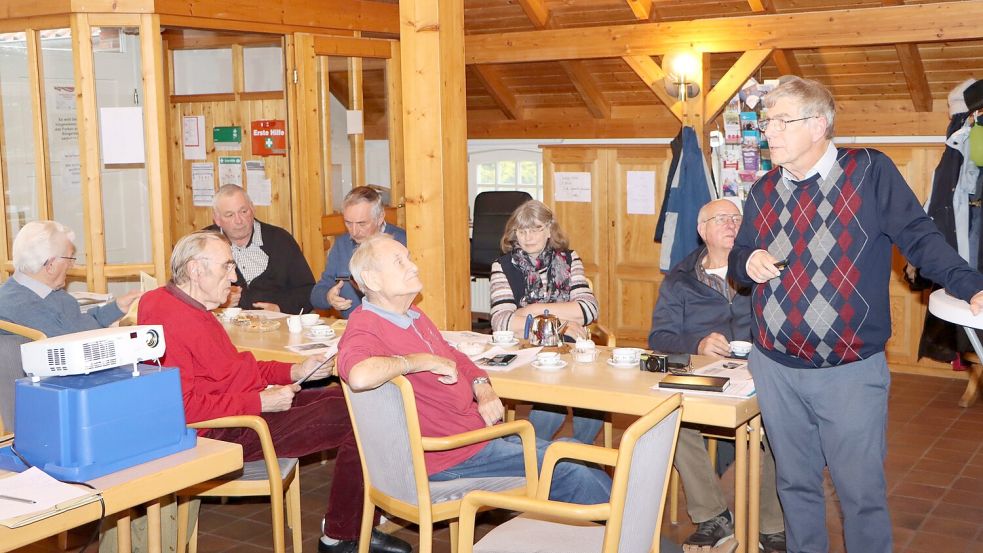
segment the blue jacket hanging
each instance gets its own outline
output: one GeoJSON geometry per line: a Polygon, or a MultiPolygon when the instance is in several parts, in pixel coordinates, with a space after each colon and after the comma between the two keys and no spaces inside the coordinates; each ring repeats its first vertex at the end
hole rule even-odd
{"type": "Polygon", "coordinates": [[[671,184],[667,202],[668,206],[658,224],[664,227],[660,264],[660,270],[667,272],[697,247],[700,241],[697,231],[697,219],[700,208],[716,197],[716,192],[712,184],[712,179],[699,145],[695,131],[690,127],[683,127],[682,132],[682,145],[676,170],[671,184]]]}

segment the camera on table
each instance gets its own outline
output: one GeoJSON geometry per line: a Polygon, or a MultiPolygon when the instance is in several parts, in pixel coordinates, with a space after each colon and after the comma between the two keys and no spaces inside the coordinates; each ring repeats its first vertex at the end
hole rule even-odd
{"type": "Polygon", "coordinates": [[[640,355],[640,369],[644,371],[653,372],[660,372],[664,373],[668,371],[668,356],[664,354],[652,352],[645,352],[640,355]]]}

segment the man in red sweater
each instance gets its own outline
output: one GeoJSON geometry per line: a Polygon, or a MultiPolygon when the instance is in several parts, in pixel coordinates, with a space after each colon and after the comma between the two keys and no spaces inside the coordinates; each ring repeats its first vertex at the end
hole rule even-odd
{"type": "MultiPolygon", "coordinates": [[[[165,286],[144,295],[139,306],[139,324],[162,324],[168,341],[162,364],[179,367],[187,422],[193,422],[233,415],[260,415],[267,421],[278,455],[298,457],[323,450],[338,449],[319,552],[356,552],[363,501],[363,481],[359,458],[344,398],[338,386],[302,391],[294,382],[306,375],[324,361],[323,356],[313,356],[298,364],[256,360],[251,353],[238,352],[211,310],[225,302],[236,275],[229,242],[221,233],[202,231],[181,238],[171,255],[172,280],[165,286]]],[[[262,453],[256,434],[246,429],[218,429],[198,432],[211,438],[240,443],[246,461],[262,459],[262,453]]],[[[374,553],[409,553],[412,549],[406,542],[374,530],[370,550],[374,553]]],[[[327,378],[331,373],[331,367],[323,366],[313,373],[313,378],[327,378]]]]}

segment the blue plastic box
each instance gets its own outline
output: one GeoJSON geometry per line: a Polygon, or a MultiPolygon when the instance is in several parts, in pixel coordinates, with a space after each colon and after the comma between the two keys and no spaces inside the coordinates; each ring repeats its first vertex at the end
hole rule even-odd
{"type": "MultiPolygon", "coordinates": [[[[30,463],[60,480],[85,481],[193,447],[196,443],[196,432],[186,427],[178,369],[139,364],[140,376],[132,377],[132,367],[122,367],[79,376],[48,377],[34,384],[29,377],[15,381],[15,447],[18,454],[30,463]]],[[[0,467],[17,470],[26,469],[8,447],[0,451],[0,467]]]]}

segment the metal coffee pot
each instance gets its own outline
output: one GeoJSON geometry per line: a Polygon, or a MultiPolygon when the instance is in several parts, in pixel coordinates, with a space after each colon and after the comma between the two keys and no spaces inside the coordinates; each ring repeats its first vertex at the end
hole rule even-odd
{"type": "Polygon", "coordinates": [[[543,314],[533,317],[529,332],[529,341],[532,346],[556,347],[562,344],[562,333],[566,326],[558,317],[550,314],[548,310],[544,310],[543,314]]]}

